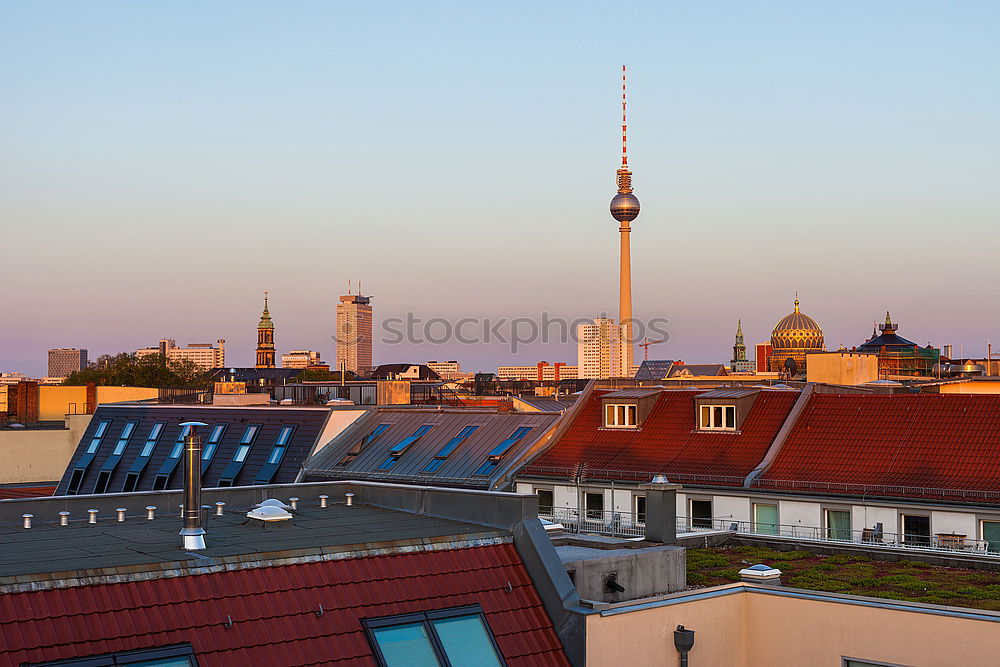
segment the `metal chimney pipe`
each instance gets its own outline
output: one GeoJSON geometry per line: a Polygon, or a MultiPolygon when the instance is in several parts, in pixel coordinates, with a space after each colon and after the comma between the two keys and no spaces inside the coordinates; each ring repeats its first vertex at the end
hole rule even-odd
{"type": "Polygon", "coordinates": [[[299,497],[290,497],[289,499],[289,503],[291,507],[293,510],[297,510],[297,506],[299,501],[299,497]]]}
{"type": "Polygon", "coordinates": [[[202,526],[201,513],[201,464],[202,442],[201,436],[197,434],[197,427],[208,426],[204,423],[191,421],[180,424],[182,428],[187,427],[188,434],[185,438],[184,459],[184,482],[183,527],[179,534],[182,538],[182,549],[187,550],[200,550],[206,548],[204,537],[205,531],[202,526]]]}
{"type": "Polygon", "coordinates": [[[59,511],[60,523],[61,526],[67,526],[69,521],[70,511],[59,511]]]}
{"type": "Polygon", "coordinates": [[[345,493],[345,495],[346,503],[345,501],[346,506],[352,506],[353,504],[354,493],[345,493]]]}
{"type": "Polygon", "coordinates": [[[87,510],[88,516],[89,514],[88,521],[89,524],[97,524],[97,515],[100,510],[92,508],[87,510]]]}
{"type": "Polygon", "coordinates": [[[33,514],[27,513],[22,514],[23,524],[23,528],[28,529],[32,528],[32,522],[33,514]]]}
{"type": "Polygon", "coordinates": [[[117,518],[118,522],[125,522],[126,516],[127,508],[117,508],[116,510],[117,514],[117,518]]]}
{"type": "Polygon", "coordinates": [[[148,520],[155,520],[155,512],[158,507],[150,505],[145,508],[147,513],[145,518],[148,520]]]}
{"type": "Polygon", "coordinates": [[[215,502],[216,512],[215,512],[216,516],[224,516],[224,510],[226,503],[221,501],[215,502]]]}
{"type": "Polygon", "coordinates": [[[327,506],[329,496],[325,494],[323,494],[319,496],[320,502],[320,507],[322,508],[326,508],[327,506]]]}

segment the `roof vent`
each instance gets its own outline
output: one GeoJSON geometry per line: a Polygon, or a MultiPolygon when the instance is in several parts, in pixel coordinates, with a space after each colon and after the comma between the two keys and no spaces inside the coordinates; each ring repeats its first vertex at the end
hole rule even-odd
{"type": "Polygon", "coordinates": [[[263,501],[255,505],[253,509],[257,509],[267,507],[271,507],[283,510],[287,512],[288,511],[293,509],[291,506],[284,503],[277,499],[272,498],[263,501]]]}
{"type": "Polygon", "coordinates": [[[255,508],[247,513],[247,517],[251,519],[255,519],[266,522],[281,521],[288,520],[293,518],[292,514],[281,508],[273,505],[263,505],[255,508]]]}

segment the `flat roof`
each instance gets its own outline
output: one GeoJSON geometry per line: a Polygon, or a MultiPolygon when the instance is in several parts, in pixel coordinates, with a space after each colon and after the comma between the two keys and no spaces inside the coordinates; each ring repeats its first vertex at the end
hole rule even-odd
{"type": "MultiPolygon", "coordinates": [[[[68,526],[58,526],[57,516],[36,515],[32,529],[0,525],[0,591],[7,585],[67,578],[67,572],[75,579],[85,570],[87,577],[147,570],[190,570],[218,564],[277,559],[319,557],[335,553],[379,549],[400,550],[408,546],[507,536],[507,532],[478,524],[365,505],[332,504],[320,509],[318,497],[304,498],[290,520],[266,523],[246,518],[247,508],[226,511],[223,516],[214,516],[214,508],[205,525],[207,549],[195,552],[183,551],[179,534],[182,525],[177,506],[159,508],[153,521],[145,518],[144,505],[159,500],[151,494],[120,499],[131,508],[123,523],[105,513],[94,526],[86,521],[86,514],[77,513],[68,526]]],[[[24,512],[31,512],[31,504],[24,503],[24,512]]]]}

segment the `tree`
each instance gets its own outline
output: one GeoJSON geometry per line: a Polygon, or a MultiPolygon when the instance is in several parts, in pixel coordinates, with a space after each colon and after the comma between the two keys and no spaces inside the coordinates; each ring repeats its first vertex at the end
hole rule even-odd
{"type": "MultiPolygon", "coordinates": [[[[341,371],[332,372],[328,370],[320,369],[306,369],[294,378],[294,382],[341,382],[341,371]]],[[[347,371],[346,378],[349,381],[356,379],[354,372],[347,371]]]]}
{"type": "Polygon", "coordinates": [[[63,385],[82,385],[90,383],[106,386],[175,387],[199,387],[205,385],[204,374],[198,366],[189,360],[168,361],[162,354],[151,354],[138,357],[134,354],[124,352],[114,355],[103,355],[85,369],[71,374],[64,380],[63,385]]]}

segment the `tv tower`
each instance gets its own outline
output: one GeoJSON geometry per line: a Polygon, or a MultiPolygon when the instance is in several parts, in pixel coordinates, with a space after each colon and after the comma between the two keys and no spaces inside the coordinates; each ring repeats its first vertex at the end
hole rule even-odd
{"type": "Polygon", "coordinates": [[[618,192],[611,201],[610,210],[612,217],[620,223],[620,286],[619,323],[622,337],[621,348],[623,352],[621,361],[622,367],[621,372],[623,376],[628,376],[633,363],[632,307],[630,251],[630,224],[639,214],[640,206],[637,198],[633,193],[631,181],[632,172],[628,170],[627,155],[627,109],[626,86],[626,67],[622,65],[622,159],[621,166],[617,171],[618,192]]]}

